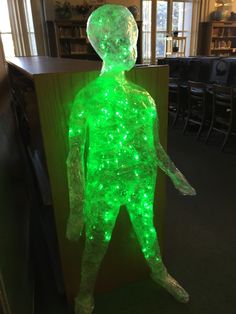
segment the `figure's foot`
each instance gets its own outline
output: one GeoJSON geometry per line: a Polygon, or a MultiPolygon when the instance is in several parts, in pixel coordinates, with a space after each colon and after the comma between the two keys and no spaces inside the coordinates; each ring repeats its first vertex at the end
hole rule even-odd
{"type": "Polygon", "coordinates": [[[83,297],[79,295],[79,296],[75,298],[75,314],[92,314],[94,307],[94,303],[93,296],[89,296],[83,297]]]}
{"type": "Polygon", "coordinates": [[[181,287],[179,283],[167,272],[166,268],[164,268],[164,269],[157,273],[153,273],[152,272],[151,277],[154,281],[155,282],[161,286],[166,290],[178,301],[182,303],[187,303],[189,300],[189,294],[185,291],[183,287],[181,287]]]}

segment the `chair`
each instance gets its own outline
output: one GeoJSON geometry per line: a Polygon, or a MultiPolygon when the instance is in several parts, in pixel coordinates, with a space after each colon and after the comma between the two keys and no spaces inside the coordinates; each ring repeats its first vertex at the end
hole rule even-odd
{"type": "Polygon", "coordinates": [[[224,140],[221,147],[221,151],[223,151],[228,140],[231,135],[236,135],[236,90],[231,87],[226,87],[218,85],[213,85],[213,105],[212,118],[210,128],[206,139],[206,143],[208,142],[213,130],[224,134],[224,140]]]}
{"type": "Polygon", "coordinates": [[[206,84],[199,82],[189,81],[188,84],[188,101],[187,114],[184,127],[183,129],[183,133],[184,135],[186,131],[190,124],[194,124],[199,125],[198,133],[197,134],[197,138],[199,138],[205,124],[207,116],[206,99],[206,84]]]}

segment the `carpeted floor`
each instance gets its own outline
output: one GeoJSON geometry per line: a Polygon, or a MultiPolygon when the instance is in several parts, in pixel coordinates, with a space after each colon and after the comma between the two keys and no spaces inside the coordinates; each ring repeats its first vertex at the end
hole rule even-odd
{"type": "MultiPolygon", "coordinates": [[[[225,153],[219,153],[219,146],[220,142],[213,139],[207,147],[202,141],[196,141],[193,132],[183,136],[179,128],[169,131],[169,154],[178,167],[185,175],[196,189],[198,193],[196,197],[182,197],[168,181],[168,202],[166,212],[165,245],[164,259],[170,273],[179,280],[190,294],[192,299],[185,305],[179,304],[170,296],[150,280],[146,280],[115,291],[109,294],[97,297],[94,314],[197,314],[232,314],[236,312],[236,269],[236,190],[235,186],[236,168],[236,151],[231,147],[236,147],[236,142],[231,141],[225,153]]],[[[38,287],[36,296],[37,314],[60,314],[73,313],[67,310],[64,299],[56,295],[55,289],[49,273],[46,285],[38,287]]]]}

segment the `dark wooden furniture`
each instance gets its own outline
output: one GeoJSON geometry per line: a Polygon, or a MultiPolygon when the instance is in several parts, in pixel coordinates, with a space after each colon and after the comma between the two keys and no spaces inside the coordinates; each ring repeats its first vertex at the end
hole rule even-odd
{"type": "Polygon", "coordinates": [[[222,22],[216,21],[214,22],[202,22],[200,25],[199,39],[198,50],[198,54],[202,55],[213,56],[225,56],[236,55],[236,21],[228,21],[222,22]]]}
{"type": "MultiPolygon", "coordinates": [[[[66,223],[69,211],[66,166],[66,160],[68,152],[67,132],[69,115],[75,95],[83,86],[98,76],[101,66],[100,62],[44,57],[33,57],[29,58],[16,58],[7,61],[13,84],[22,81],[29,82],[30,88],[33,86],[36,102],[31,102],[23,107],[28,122],[28,130],[30,135],[29,146],[34,157],[36,150],[38,158],[44,157],[41,162],[41,166],[45,167],[44,171],[48,178],[54,215],[61,262],[66,292],[69,300],[73,300],[78,289],[80,277],[80,264],[83,241],[76,243],[69,242],[65,237],[66,223]],[[42,138],[36,143],[34,138],[42,138]],[[14,81],[14,77],[21,78],[14,81]]],[[[108,252],[104,260],[96,286],[97,291],[103,291],[126,284],[147,275],[147,267],[131,227],[126,211],[122,210],[118,218],[116,226],[108,252]]],[[[160,138],[162,145],[166,148],[167,122],[168,82],[168,66],[153,66],[151,67],[136,67],[127,74],[128,79],[142,86],[149,91],[151,95],[157,103],[160,121],[160,138]]],[[[158,227],[160,241],[162,244],[163,224],[163,215],[165,200],[165,176],[159,171],[157,188],[159,196],[155,198],[154,210],[155,214],[154,222],[158,227]]]]}
{"type": "MultiPolygon", "coordinates": [[[[213,122],[212,110],[213,96],[212,85],[220,85],[222,88],[227,87],[235,89],[236,87],[236,57],[199,57],[177,58],[166,58],[158,60],[160,64],[169,64],[169,69],[170,77],[179,82],[180,100],[180,105],[184,108],[185,116],[184,114],[185,119],[184,132],[189,128],[190,124],[195,125],[193,124],[203,125],[198,130],[200,133],[210,127],[213,122]],[[200,82],[198,95],[193,95],[189,91],[188,81],[200,82]],[[205,93],[205,103],[204,116],[203,114],[203,110],[200,118],[200,111],[196,112],[197,107],[196,105],[198,100],[199,108],[200,109],[203,97],[205,93]],[[188,98],[191,98],[195,103],[194,107],[195,113],[195,118],[193,118],[191,106],[189,106],[188,98]],[[201,86],[201,82],[205,86],[203,91],[201,86]],[[204,124],[200,123],[204,117],[204,124]],[[194,120],[196,123],[190,123],[194,120]]],[[[207,142],[212,133],[213,129],[208,134],[207,142]]],[[[227,128],[222,129],[222,124],[219,128],[226,131],[227,128]]],[[[228,108],[228,113],[233,111],[228,108]]],[[[170,94],[172,91],[170,85],[170,94]]],[[[226,94],[226,102],[228,96],[226,94]]],[[[235,134],[232,131],[231,134],[235,134]]],[[[200,135],[198,132],[198,138],[200,135]]]]}
{"type": "Polygon", "coordinates": [[[206,139],[206,143],[208,142],[211,135],[213,131],[219,132],[224,134],[224,140],[221,147],[221,151],[223,151],[231,135],[236,135],[236,90],[232,88],[217,85],[213,85],[213,105],[212,118],[210,128],[206,139]]]}

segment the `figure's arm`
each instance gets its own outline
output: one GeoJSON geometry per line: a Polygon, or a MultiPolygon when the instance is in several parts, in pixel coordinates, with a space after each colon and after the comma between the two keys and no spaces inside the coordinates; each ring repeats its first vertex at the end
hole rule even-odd
{"type": "Polygon", "coordinates": [[[72,113],[70,120],[69,131],[69,152],[67,160],[67,172],[68,180],[69,196],[70,212],[67,225],[67,229],[66,234],[68,239],[73,240],[78,240],[82,231],[84,223],[83,211],[84,201],[85,182],[84,153],[86,137],[86,121],[83,112],[76,112],[72,113]]]}
{"type": "Polygon", "coordinates": [[[196,191],[195,190],[188,182],[182,173],[177,169],[175,165],[165,151],[160,143],[159,138],[158,122],[158,118],[156,117],[154,124],[154,138],[157,157],[158,166],[169,176],[173,183],[176,188],[177,189],[184,195],[196,195],[196,191]]]}

